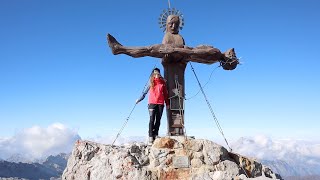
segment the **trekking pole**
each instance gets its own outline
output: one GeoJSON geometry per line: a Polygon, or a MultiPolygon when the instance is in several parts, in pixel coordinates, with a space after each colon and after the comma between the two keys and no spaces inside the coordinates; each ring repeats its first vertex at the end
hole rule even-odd
{"type": "MultiPolygon", "coordinates": [[[[131,115],[135,108],[137,104],[137,102],[136,102],[129,115],[126,119],[123,125],[118,133],[116,137],[111,145],[112,146],[113,146],[115,142],[125,127],[129,120],[131,115]]],[[[144,92],[148,84],[150,78],[152,74],[152,71],[151,73],[148,80],[145,85],[142,91],[142,93],[144,92]]],[[[157,66],[155,65],[154,65],[153,69],[157,66]]]]}
{"type": "Polygon", "coordinates": [[[126,119],[123,125],[118,133],[111,146],[113,146],[115,142],[125,127],[129,120],[131,115],[135,108],[137,104],[136,102],[135,104],[131,111],[129,115],[126,119]]]}

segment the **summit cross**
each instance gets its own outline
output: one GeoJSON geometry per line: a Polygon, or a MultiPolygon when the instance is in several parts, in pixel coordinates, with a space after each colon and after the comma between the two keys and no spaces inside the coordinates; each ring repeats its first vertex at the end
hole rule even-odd
{"type": "Polygon", "coordinates": [[[181,25],[180,16],[178,15],[169,15],[167,18],[165,27],[165,34],[163,38],[162,44],[157,44],[149,46],[135,47],[127,47],[120,44],[112,35],[108,34],[107,37],[108,44],[114,55],[123,54],[136,58],[148,56],[157,58],[161,58],[161,63],[164,69],[164,77],[167,81],[167,85],[169,97],[170,106],[167,110],[167,135],[171,136],[174,135],[184,135],[184,117],[185,83],[184,74],[188,61],[206,64],[211,64],[219,62],[224,70],[232,70],[236,68],[239,63],[233,48],[230,49],[223,53],[218,49],[211,46],[202,45],[194,48],[186,46],[183,38],[179,33],[179,29],[181,25]]]}

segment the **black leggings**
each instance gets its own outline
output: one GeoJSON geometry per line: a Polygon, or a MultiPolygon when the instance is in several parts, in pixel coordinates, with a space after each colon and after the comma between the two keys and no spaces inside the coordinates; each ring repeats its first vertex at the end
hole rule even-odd
{"type": "Polygon", "coordinates": [[[158,135],[160,124],[161,119],[164,107],[164,105],[158,104],[149,104],[148,107],[150,119],[149,126],[149,137],[154,137],[158,135]]]}

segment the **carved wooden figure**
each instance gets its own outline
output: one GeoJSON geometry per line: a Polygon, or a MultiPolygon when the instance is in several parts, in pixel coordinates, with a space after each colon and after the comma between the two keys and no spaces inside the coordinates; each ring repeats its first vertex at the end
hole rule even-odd
{"type": "Polygon", "coordinates": [[[185,46],[185,42],[183,38],[179,33],[180,20],[178,15],[169,15],[166,22],[166,32],[163,39],[162,44],[158,44],[144,47],[130,47],[122,46],[114,37],[109,34],[107,36],[108,43],[114,55],[121,54],[125,54],[136,58],[148,56],[152,57],[161,58],[161,62],[164,68],[164,77],[167,81],[167,86],[169,94],[170,107],[167,111],[167,118],[168,122],[167,135],[184,135],[184,101],[185,89],[184,74],[186,66],[189,61],[207,64],[213,64],[219,61],[224,70],[234,70],[239,63],[233,48],[223,53],[218,49],[211,46],[199,46],[194,48],[185,46]]]}

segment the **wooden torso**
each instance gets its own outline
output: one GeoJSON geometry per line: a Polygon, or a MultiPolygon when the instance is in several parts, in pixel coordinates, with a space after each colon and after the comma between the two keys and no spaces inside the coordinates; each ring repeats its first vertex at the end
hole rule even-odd
{"type": "Polygon", "coordinates": [[[179,34],[175,34],[169,33],[167,32],[164,36],[162,43],[163,44],[169,44],[175,47],[180,47],[180,48],[184,47],[185,43],[183,37],[179,34]]]}

